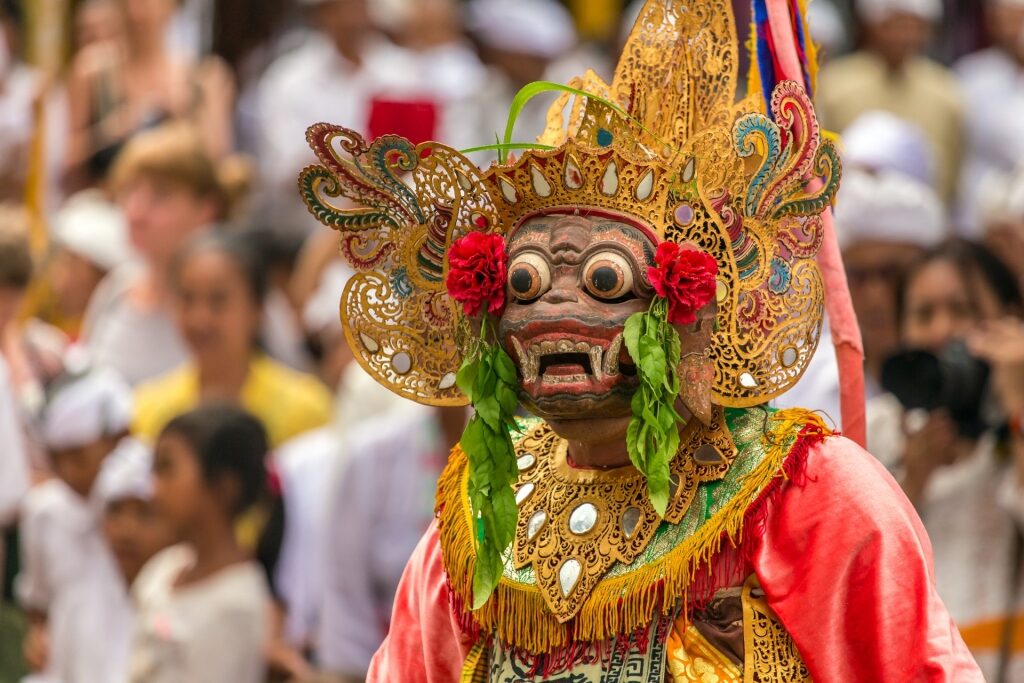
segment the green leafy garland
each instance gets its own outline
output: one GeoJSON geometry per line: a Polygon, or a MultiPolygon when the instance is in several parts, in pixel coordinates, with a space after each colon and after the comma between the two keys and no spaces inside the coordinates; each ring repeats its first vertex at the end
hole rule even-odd
{"type": "Polygon", "coordinates": [[[664,515],[669,501],[670,485],[670,463],[679,448],[680,438],[678,425],[685,421],[675,409],[674,404],[681,388],[676,368],[679,364],[681,352],[678,332],[668,321],[668,300],[655,296],[648,310],[630,316],[625,325],[624,340],[629,354],[636,363],[641,384],[631,401],[632,417],[627,432],[627,448],[632,463],[647,479],[650,499],[658,515],[664,515]]]}
{"type": "Polygon", "coordinates": [[[469,478],[468,493],[476,524],[476,561],[473,582],[473,610],[481,608],[496,588],[503,571],[503,553],[513,541],[517,523],[518,511],[512,487],[517,479],[516,456],[509,430],[519,430],[514,418],[518,402],[517,394],[518,380],[514,362],[500,345],[487,341],[487,319],[485,315],[479,341],[466,357],[457,375],[457,385],[472,403],[474,411],[459,443],[469,462],[469,478]]]}

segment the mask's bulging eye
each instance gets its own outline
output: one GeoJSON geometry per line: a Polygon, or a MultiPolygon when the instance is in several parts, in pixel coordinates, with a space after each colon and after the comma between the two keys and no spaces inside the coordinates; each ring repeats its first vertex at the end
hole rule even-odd
{"type": "Polygon", "coordinates": [[[541,255],[535,253],[527,252],[515,257],[508,268],[508,285],[512,296],[521,301],[528,301],[538,298],[550,288],[551,278],[549,265],[541,255]]]}
{"type": "Polygon", "coordinates": [[[589,259],[586,263],[583,270],[583,285],[590,294],[598,299],[613,300],[632,294],[634,283],[633,270],[628,260],[623,255],[616,252],[606,251],[597,254],[589,259]]]}

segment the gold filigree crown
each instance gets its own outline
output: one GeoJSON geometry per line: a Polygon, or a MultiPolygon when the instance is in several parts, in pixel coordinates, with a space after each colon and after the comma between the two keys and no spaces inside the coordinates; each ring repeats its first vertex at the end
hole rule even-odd
{"type": "Polygon", "coordinates": [[[716,369],[712,398],[720,405],[740,407],[762,403],[784,392],[800,378],[816,347],[822,318],[823,284],[814,258],[823,238],[822,214],[838,188],[839,164],[833,144],[822,139],[810,99],[802,86],[788,80],[776,86],[767,109],[757,94],[737,103],[737,39],[729,0],[648,0],[630,37],[610,86],[590,72],[569,84],[588,95],[564,94],[552,107],[539,141],[555,149],[524,152],[517,160],[480,170],[461,153],[438,143],[416,144],[388,135],[369,143],[352,130],[327,124],[312,126],[306,136],[322,164],[305,169],[299,187],[313,215],[341,233],[341,250],[357,270],[342,294],[341,312],[346,334],[360,364],[384,385],[413,400],[436,405],[466,404],[454,381],[462,357],[455,339],[462,314],[444,289],[448,245],[471,230],[507,234],[531,216],[568,211],[616,213],[649,228],[659,239],[692,243],[714,256],[719,264],[718,319],[710,353],[716,369]],[[339,197],[359,207],[338,206],[339,197]]]}

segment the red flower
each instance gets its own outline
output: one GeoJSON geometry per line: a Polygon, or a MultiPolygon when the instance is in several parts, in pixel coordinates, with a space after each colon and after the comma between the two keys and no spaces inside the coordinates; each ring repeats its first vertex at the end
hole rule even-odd
{"type": "Polygon", "coordinates": [[[673,242],[663,242],[658,247],[655,257],[656,266],[648,268],[647,274],[650,282],[658,296],[667,299],[669,304],[668,321],[674,324],[688,325],[696,322],[696,313],[714,298],[716,291],[716,277],[718,270],[717,264],[713,257],[703,251],[691,248],[685,248],[673,242]]]}
{"type": "Polygon", "coordinates": [[[449,267],[446,284],[449,295],[463,306],[464,312],[474,318],[484,310],[499,317],[505,307],[505,285],[507,262],[504,239],[500,235],[477,232],[471,232],[451,244],[448,254],[449,267]]]}

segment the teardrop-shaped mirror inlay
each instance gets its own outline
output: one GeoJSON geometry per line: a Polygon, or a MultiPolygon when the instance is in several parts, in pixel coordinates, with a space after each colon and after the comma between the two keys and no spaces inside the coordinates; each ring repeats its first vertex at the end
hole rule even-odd
{"type": "Polygon", "coordinates": [[[621,521],[624,534],[627,539],[632,539],[636,531],[638,525],[641,519],[642,513],[639,508],[631,506],[624,511],[621,521]]]}
{"type": "Polygon", "coordinates": [[[691,157],[685,166],[682,173],[682,180],[684,183],[688,183],[693,180],[695,173],[695,158],[691,157]]]}
{"type": "Polygon", "coordinates": [[[537,195],[541,197],[549,197],[552,193],[552,187],[541,171],[537,166],[531,165],[530,169],[532,184],[537,195]]]}
{"type": "Polygon", "coordinates": [[[473,184],[465,173],[461,171],[456,170],[457,181],[460,187],[463,191],[470,192],[473,190],[473,184]]]}
{"type": "Polygon", "coordinates": [[[697,463],[702,464],[714,465],[723,463],[726,459],[717,448],[711,444],[702,444],[694,454],[694,459],[697,463]]]}
{"type": "Polygon", "coordinates": [[[584,535],[593,529],[597,523],[598,515],[597,507],[590,503],[583,503],[574,509],[569,518],[569,526],[572,533],[578,535],[584,535]]]}
{"type": "Polygon", "coordinates": [[[577,585],[582,572],[582,567],[579,561],[575,559],[567,559],[559,569],[559,580],[560,586],[563,596],[567,597],[577,585]]]}
{"type": "Polygon", "coordinates": [[[601,192],[607,196],[613,196],[617,193],[619,185],[619,180],[618,171],[616,163],[613,160],[608,166],[603,176],[601,192]]]}
{"type": "Polygon", "coordinates": [[[519,471],[525,471],[534,467],[537,461],[536,456],[532,453],[526,453],[518,457],[517,464],[519,471]]]}
{"type": "Polygon", "coordinates": [[[457,377],[455,373],[448,373],[443,377],[438,384],[438,389],[444,390],[449,389],[455,386],[457,377]]]}
{"type": "Polygon", "coordinates": [[[649,169],[641,179],[637,186],[635,196],[640,201],[645,201],[650,198],[653,191],[654,177],[654,173],[653,169],[649,169]]]}
{"type": "Polygon", "coordinates": [[[754,377],[749,373],[746,372],[741,374],[739,379],[740,385],[744,388],[751,389],[756,388],[758,384],[754,377]]]}
{"type": "Polygon", "coordinates": [[[359,336],[360,340],[365,348],[371,353],[376,353],[379,351],[380,347],[378,342],[364,333],[360,333],[359,336]]]}
{"type": "Polygon", "coordinates": [[[680,477],[676,474],[670,475],[669,486],[669,499],[670,501],[674,499],[678,490],[680,482],[680,477]]]}
{"type": "Polygon", "coordinates": [[[507,201],[514,204],[519,200],[514,186],[506,179],[502,177],[498,179],[502,194],[507,201]]]}
{"type": "Polygon", "coordinates": [[[579,189],[584,185],[583,175],[578,164],[571,155],[566,157],[565,168],[565,184],[570,189],[579,189]]]}
{"type": "Polygon", "coordinates": [[[515,496],[516,504],[520,505],[534,492],[535,486],[531,481],[522,486],[516,491],[515,496]]]}
{"type": "Polygon", "coordinates": [[[538,510],[529,519],[527,527],[527,540],[531,541],[534,539],[544,526],[547,520],[547,516],[546,512],[542,510],[538,510]]]}

